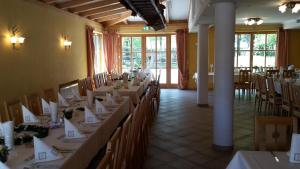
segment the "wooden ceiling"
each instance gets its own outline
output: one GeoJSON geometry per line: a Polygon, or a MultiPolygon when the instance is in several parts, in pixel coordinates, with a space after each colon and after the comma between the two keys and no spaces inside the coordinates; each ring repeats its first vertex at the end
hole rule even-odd
{"type": "Polygon", "coordinates": [[[111,26],[118,23],[122,22],[126,23],[126,19],[131,16],[132,11],[127,9],[118,1],[120,0],[39,0],[47,4],[54,6],[58,8],[78,15],[97,22],[101,23],[105,27],[111,26]]]}

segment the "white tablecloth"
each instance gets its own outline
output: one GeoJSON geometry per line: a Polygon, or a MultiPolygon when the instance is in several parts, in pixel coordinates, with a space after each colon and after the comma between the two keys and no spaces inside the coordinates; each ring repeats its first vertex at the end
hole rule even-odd
{"type": "MultiPolygon", "coordinates": [[[[50,129],[48,137],[42,139],[45,143],[51,146],[55,145],[54,146],[65,149],[71,149],[75,152],[67,153],[63,153],[64,157],[63,159],[49,162],[39,163],[34,164],[34,150],[32,146],[24,145],[16,146],[10,153],[8,161],[6,163],[10,168],[15,169],[24,169],[24,167],[32,168],[71,169],[84,169],[87,167],[91,160],[104,145],[106,144],[121,120],[130,112],[132,103],[128,97],[124,97],[123,101],[119,105],[109,109],[111,113],[109,113],[100,117],[101,121],[100,123],[92,124],[84,124],[84,112],[76,110],[73,115],[73,117],[71,120],[83,133],[87,135],[87,138],[78,140],[74,139],[69,140],[64,138],[64,128],[50,129]]],[[[81,107],[87,104],[85,100],[72,107],[81,107]]]]}
{"type": "Polygon", "coordinates": [[[300,164],[290,163],[286,152],[274,152],[274,154],[278,157],[279,161],[279,162],[276,161],[274,157],[270,152],[262,151],[238,151],[233,158],[229,164],[226,169],[298,169],[300,168],[300,164]]]}
{"type": "MultiPolygon", "coordinates": [[[[124,96],[128,96],[130,97],[133,104],[138,104],[140,101],[140,96],[142,96],[142,95],[147,88],[151,80],[150,77],[147,77],[142,83],[141,81],[139,86],[134,86],[129,83],[128,89],[126,89],[123,87],[119,89],[117,89],[120,94],[120,95],[124,96]]],[[[103,96],[108,92],[112,92],[115,87],[115,84],[111,86],[102,86],[98,88],[94,91],[94,95],[97,96],[97,95],[102,96],[103,96]]]]}

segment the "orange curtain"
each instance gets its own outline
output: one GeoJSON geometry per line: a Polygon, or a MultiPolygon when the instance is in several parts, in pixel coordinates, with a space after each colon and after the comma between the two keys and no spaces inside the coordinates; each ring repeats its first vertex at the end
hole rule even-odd
{"type": "Polygon", "coordinates": [[[95,48],[93,38],[93,34],[94,28],[89,26],[86,26],[87,45],[87,76],[89,77],[93,77],[94,73],[94,62],[95,52],[95,48]]]}
{"type": "Polygon", "coordinates": [[[181,89],[185,89],[188,87],[189,73],[188,61],[187,54],[187,29],[181,29],[176,31],[176,35],[177,53],[177,59],[178,63],[179,73],[178,87],[181,89]]]}
{"type": "Polygon", "coordinates": [[[118,62],[120,59],[119,48],[120,50],[120,37],[115,30],[110,30],[103,33],[103,42],[104,40],[103,46],[103,50],[105,59],[106,67],[108,72],[111,73],[112,71],[119,72],[118,66],[118,62]]]}
{"type": "Polygon", "coordinates": [[[288,50],[288,30],[285,30],[281,28],[278,33],[278,53],[277,60],[276,64],[278,68],[282,66],[283,67],[287,66],[288,50]]]}

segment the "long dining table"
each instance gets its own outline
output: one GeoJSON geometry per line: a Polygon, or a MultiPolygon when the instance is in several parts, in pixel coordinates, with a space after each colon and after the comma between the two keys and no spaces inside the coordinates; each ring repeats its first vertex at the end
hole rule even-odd
{"type": "Polygon", "coordinates": [[[258,151],[238,151],[228,165],[226,169],[298,169],[300,168],[300,164],[294,163],[290,163],[289,161],[289,157],[286,152],[278,152],[258,151]]]}
{"type": "Polygon", "coordinates": [[[94,94],[94,96],[104,96],[107,94],[105,93],[110,93],[115,89],[119,92],[121,96],[129,96],[133,104],[137,105],[140,101],[140,98],[148,87],[148,86],[151,81],[151,76],[147,76],[143,81],[138,84],[140,85],[134,85],[130,82],[129,81],[128,88],[126,88],[123,86],[117,89],[116,88],[117,83],[116,82],[114,83],[110,86],[102,86],[98,88],[93,92],[94,94]]]}
{"type": "MultiPolygon", "coordinates": [[[[14,147],[10,152],[6,165],[13,169],[31,169],[40,168],[63,169],[84,169],[88,166],[90,162],[100,149],[104,147],[109,140],[114,131],[118,126],[121,121],[130,113],[133,107],[130,97],[123,97],[122,101],[117,104],[119,105],[111,106],[106,105],[105,100],[103,103],[107,108],[109,112],[103,114],[97,115],[100,120],[100,123],[90,124],[86,124],[84,121],[84,111],[77,109],[87,105],[86,99],[79,102],[75,102],[68,108],[72,108],[74,110],[73,117],[71,121],[82,133],[86,135],[86,138],[82,139],[69,139],[65,138],[64,127],[62,126],[58,128],[49,130],[49,135],[41,140],[48,144],[48,145],[57,147],[63,150],[71,150],[66,153],[61,154],[65,157],[62,159],[53,161],[45,162],[35,162],[34,157],[34,148],[32,144],[25,144],[14,147]]],[[[95,111],[95,107],[90,110],[95,111]]]]}

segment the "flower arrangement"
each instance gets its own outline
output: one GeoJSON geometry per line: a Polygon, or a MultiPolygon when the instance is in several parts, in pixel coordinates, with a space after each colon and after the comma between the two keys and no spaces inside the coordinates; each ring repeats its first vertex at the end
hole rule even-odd
{"type": "Polygon", "coordinates": [[[0,145],[0,161],[4,163],[5,162],[7,161],[7,156],[8,158],[9,151],[7,146],[0,145]]]}

